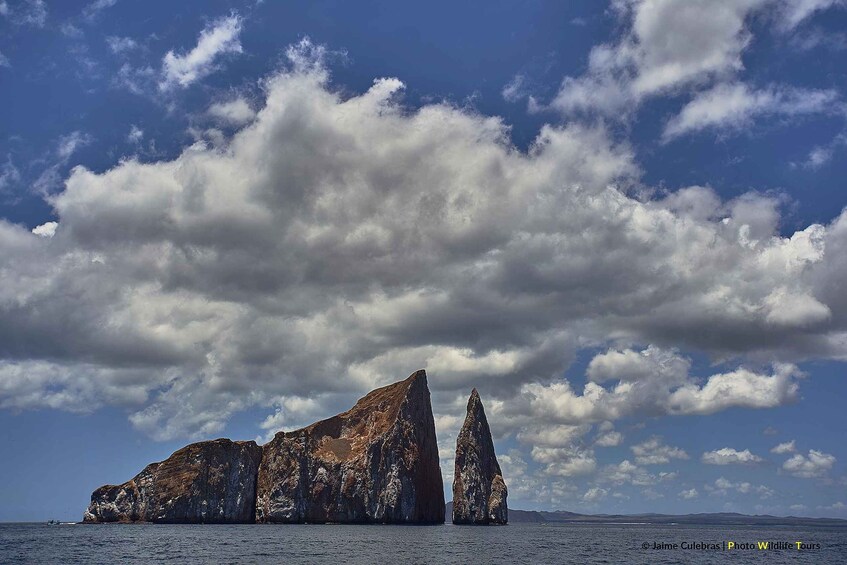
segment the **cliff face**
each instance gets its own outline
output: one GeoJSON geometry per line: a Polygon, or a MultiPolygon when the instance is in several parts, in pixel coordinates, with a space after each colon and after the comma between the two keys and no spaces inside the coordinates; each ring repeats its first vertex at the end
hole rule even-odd
{"type": "Polygon", "coordinates": [[[228,438],[191,444],[179,450],[163,462],[150,464],[133,479],[121,485],[106,485],[93,492],[89,508],[84,515],[84,522],[133,522],[137,521],[167,523],[241,523],[254,521],[256,481],[262,448],[254,442],[232,442],[228,438]]]}
{"type": "Polygon", "coordinates": [[[265,447],[258,480],[256,518],[257,522],[308,523],[342,522],[349,523],[443,523],[445,507],[434,424],[425,371],[418,371],[405,380],[373,391],[363,398],[349,411],[299,430],[279,433],[265,447]]]}
{"type": "Polygon", "coordinates": [[[189,445],[162,462],[151,464],[126,484],[102,486],[92,494],[91,503],[84,516],[84,522],[245,523],[257,522],[443,523],[445,507],[434,424],[425,371],[418,371],[403,381],[370,392],[349,411],[294,432],[279,432],[272,441],[260,448],[255,442],[234,442],[222,439],[189,445]]]}
{"type": "Polygon", "coordinates": [[[452,516],[454,524],[504,524],[508,523],[507,490],[496,456],[487,419],[478,392],[473,388],[468,404],[466,418],[457,440],[453,489],[453,511],[452,516]]]}

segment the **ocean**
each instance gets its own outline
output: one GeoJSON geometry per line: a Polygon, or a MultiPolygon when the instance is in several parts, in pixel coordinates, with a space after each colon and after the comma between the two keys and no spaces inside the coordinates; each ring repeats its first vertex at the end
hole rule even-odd
{"type": "Polygon", "coordinates": [[[395,563],[515,563],[641,564],[700,563],[835,564],[847,564],[847,528],[827,527],[779,527],[618,524],[515,524],[502,527],[436,526],[265,525],[61,525],[0,523],[0,563],[113,564],[144,564],[163,561],[190,564],[225,563],[283,563],[287,564],[336,563],[354,564],[395,563]],[[760,542],[769,542],[769,549],[757,549],[760,542]],[[802,550],[795,549],[798,541],[806,545],[802,550]],[[728,542],[735,542],[735,547],[728,550],[728,542]]]}

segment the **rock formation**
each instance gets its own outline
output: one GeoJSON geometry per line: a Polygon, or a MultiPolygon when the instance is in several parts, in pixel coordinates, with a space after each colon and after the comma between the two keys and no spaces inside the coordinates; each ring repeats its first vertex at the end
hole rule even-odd
{"type": "Polygon", "coordinates": [[[233,442],[226,438],[192,444],[177,451],[163,462],[150,464],[133,479],[121,485],[107,485],[99,488],[92,494],[90,506],[84,515],[84,522],[133,522],[137,521],[167,523],[241,523],[254,521],[256,480],[262,449],[254,442],[233,442]]]}
{"type": "Polygon", "coordinates": [[[476,525],[503,524],[508,523],[507,490],[495,453],[488,422],[477,390],[473,389],[467,407],[467,415],[457,440],[453,489],[453,508],[452,519],[454,524],[472,524],[476,525]]]}
{"type": "Polygon", "coordinates": [[[404,381],[372,391],[347,412],[293,432],[280,432],[264,448],[264,456],[259,470],[256,517],[258,522],[311,523],[337,522],[354,523],[443,523],[445,506],[435,430],[425,372],[419,370],[404,381]]]}
{"type": "Polygon", "coordinates": [[[234,442],[222,439],[189,445],[162,462],[151,464],[126,484],[101,486],[92,494],[91,503],[83,518],[85,522],[241,523],[257,522],[312,523],[336,522],[353,523],[444,523],[445,506],[434,423],[425,371],[418,371],[403,381],[372,391],[348,411],[294,432],[279,432],[271,442],[261,447],[254,442],[234,442]]]}

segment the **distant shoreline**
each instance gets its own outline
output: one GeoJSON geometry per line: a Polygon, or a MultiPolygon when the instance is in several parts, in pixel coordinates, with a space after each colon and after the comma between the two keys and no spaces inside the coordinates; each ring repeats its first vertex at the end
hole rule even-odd
{"type": "MultiPolygon", "coordinates": [[[[538,511],[514,509],[509,508],[509,523],[549,523],[623,525],[720,525],[733,526],[738,525],[761,526],[800,526],[805,525],[847,527],[847,520],[838,518],[759,515],[750,515],[735,513],[700,513],[677,515],[652,513],[634,514],[583,514],[564,511],[538,511]]],[[[447,516],[451,512],[452,502],[447,502],[446,507],[447,516]]]]}
{"type": "Polygon", "coordinates": [[[837,518],[758,515],[751,515],[728,513],[712,513],[677,515],[654,514],[642,515],[585,515],[566,512],[558,512],[510,510],[509,514],[510,522],[519,523],[523,522],[596,525],[693,525],[706,526],[711,525],[734,526],[820,526],[847,527],[847,520],[837,518]]]}
{"type": "MultiPolygon", "coordinates": [[[[676,525],[709,526],[764,526],[785,527],[808,526],[826,526],[847,528],[847,519],[820,517],[807,517],[760,515],[751,515],[732,513],[704,513],[677,515],[665,514],[636,514],[626,515],[582,514],[563,511],[535,511],[515,509],[509,509],[509,523],[520,524],[532,523],[541,524],[600,525],[640,526],[651,525],[671,526],[676,525]]],[[[93,525],[116,524],[159,525],[186,525],[178,523],[158,524],[151,522],[140,522],[85,523],[81,521],[61,521],[61,525],[93,525]]],[[[0,521],[0,525],[50,525],[45,521],[0,521]]],[[[340,525],[337,523],[313,524],[254,524],[258,525],[283,526],[296,525],[340,525]]],[[[366,526],[393,525],[376,523],[354,523],[341,525],[366,526]]],[[[255,525],[253,524],[230,524],[211,523],[191,525],[255,525]]],[[[452,502],[448,502],[446,510],[448,517],[452,509],[452,502]]],[[[443,524],[427,524],[432,526],[451,525],[449,519],[443,524]]]]}

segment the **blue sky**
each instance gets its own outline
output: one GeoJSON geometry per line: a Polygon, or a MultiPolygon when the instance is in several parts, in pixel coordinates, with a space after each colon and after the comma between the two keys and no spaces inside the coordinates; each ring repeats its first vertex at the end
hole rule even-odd
{"type": "Polygon", "coordinates": [[[158,2],[1,0],[0,19],[0,447],[15,461],[0,468],[0,520],[78,519],[97,485],[121,482],[190,441],[224,436],[259,439],[340,412],[369,390],[427,368],[447,485],[452,481],[452,451],[469,390],[478,387],[490,418],[513,507],[593,512],[737,512],[847,517],[842,374],[847,351],[845,171],[847,150],[847,8],[842,0],[806,0],[423,3],[158,2]]]}

